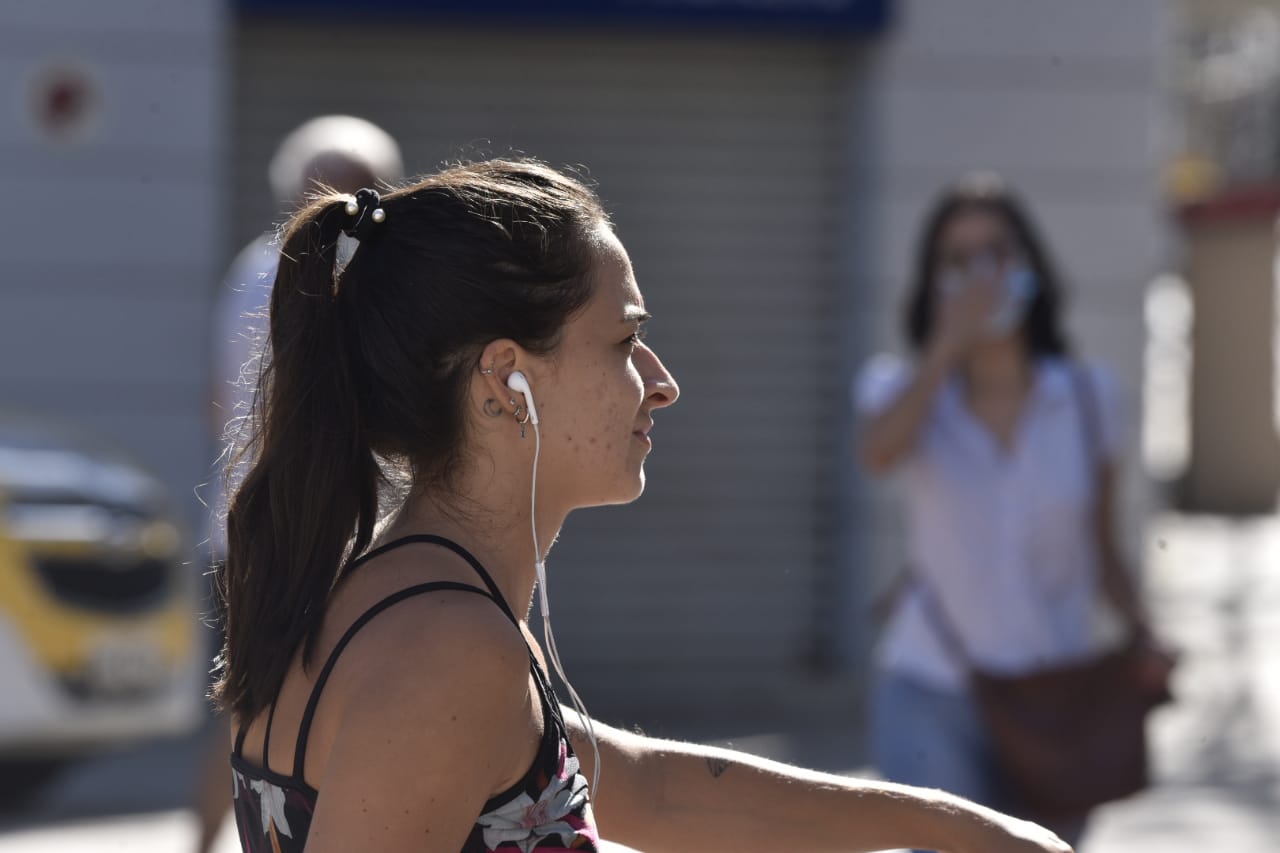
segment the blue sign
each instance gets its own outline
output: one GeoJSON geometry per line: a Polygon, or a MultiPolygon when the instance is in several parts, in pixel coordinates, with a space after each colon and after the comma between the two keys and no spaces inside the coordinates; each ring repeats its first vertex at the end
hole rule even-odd
{"type": "Polygon", "coordinates": [[[751,26],[852,34],[880,32],[888,25],[890,0],[361,0],[232,0],[237,9],[246,13],[265,13],[288,16],[305,14],[310,20],[318,15],[389,19],[415,18],[480,23],[564,23],[568,24],[623,23],[670,25],[751,26]]]}

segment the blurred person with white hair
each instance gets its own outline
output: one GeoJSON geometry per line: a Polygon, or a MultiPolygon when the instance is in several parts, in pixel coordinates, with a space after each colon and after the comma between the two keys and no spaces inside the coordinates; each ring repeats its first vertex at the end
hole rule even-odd
{"type": "MultiPolygon", "coordinates": [[[[364,187],[385,186],[404,178],[404,165],[399,145],[391,135],[370,121],[350,115],[326,115],[307,120],[282,140],[268,166],[267,177],[280,213],[291,215],[307,200],[308,194],[326,188],[349,194],[364,187]]],[[[237,254],[214,299],[210,387],[210,411],[212,435],[220,444],[226,433],[236,431],[247,409],[256,380],[260,355],[259,346],[279,256],[278,237],[273,229],[260,235],[237,254]]],[[[227,742],[224,727],[215,726],[197,789],[198,851],[209,852],[231,804],[225,776],[227,742]]],[[[211,483],[212,496],[207,545],[214,565],[225,559],[227,545],[225,523],[228,484],[220,475],[211,483]]],[[[221,619],[218,615],[216,648],[221,649],[221,619]]]]}
{"type": "MultiPolygon", "coordinates": [[[[268,179],[281,213],[291,215],[306,199],[306,195],[322,186],[348,194],[362,188],[399,181],[405,174],[399,145],[387,132],[365,119],[344,115],[327,115],[308,120],[283,139],[268,167],[268,179]]],[[[229,422],[243,414],[255,377],[245,373],[254,371],[257,363],[254,347],[269,298],[279,253],[274,229],[257,237],[237,255],[218,291],[215,302],[211,384],[213,423],[219,437],[229,422]]],[[[212,526],[211,547],[216,560],[225,549],[225,532],[218,522],[212,526]]],[[[216,484],[220,500],[213,502],[219,518],[224,514],[221,500],[222,484],[216,484]]]]}

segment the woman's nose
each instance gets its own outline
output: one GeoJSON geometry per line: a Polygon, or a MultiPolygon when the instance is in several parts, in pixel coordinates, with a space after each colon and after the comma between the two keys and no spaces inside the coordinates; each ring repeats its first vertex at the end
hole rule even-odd
{"type": "Polygon", "coordinates": [[[648,364],[642,364],[641,374],[644,378],[645,398],[651,402],[653,408],[661,408],[672,405],[679,397],[679,388],[674,378],[667,370],[655,353],[645,347],[648,364]]]}

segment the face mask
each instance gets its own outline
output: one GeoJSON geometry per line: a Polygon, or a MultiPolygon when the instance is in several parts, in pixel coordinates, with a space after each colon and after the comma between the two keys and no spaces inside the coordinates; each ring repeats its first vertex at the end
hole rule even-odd
{"type": "Polygon", "coordinates": [[[1002,337],[1011,333],[1021,326],[1037,290],[1038,283],[1034,273],[1025,264],[1019,263],[1012,266],[1004,278],[1001,298],[989,317],[986,327],[986,332],[989,337],[1002,337]]]}
{"type": "MultiPolygon", "coordinates": [[[[987,337],[1001,337],[1009,334],[1020,326],[1037,291],[1038,284],[1034,273],[1024,263],[1016,263],[1009,270],[1002,283],[1002,290],[999,300],[989,316],[985,329],[987,337]]],[[[953,271],[945,272],[939,282],[939,292],[944,299],[954,298],[966,285],[971,278],[991,275],[994,269],[987,261],[980,259],[967,272],[953,271]]]]}

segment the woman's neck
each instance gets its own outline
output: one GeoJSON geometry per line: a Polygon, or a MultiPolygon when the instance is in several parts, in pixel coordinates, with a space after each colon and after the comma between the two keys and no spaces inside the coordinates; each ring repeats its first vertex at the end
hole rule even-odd
{"type": "MultiPolygon", "coordinates": [[[[478,502],[469,505],[453,504],[445,510],[436,499],[415,492],[379,533],[378,542],[384,542],[412,534],[429,533],[453,540],[471,552],[491,576],[515,614],[523,620],[527,618],[537,580],[528,493],[521,496],[512,494],[493,501],[494,495],[486,495],[493,505],[478,502]]],[[[564,521],[564,514],[555,514],[540,509],[538,521],[538,545],[544,560],[564,521]]],[[[475,493],[460,490],[461,494],[475,493]]]]}
{"type": "Polygon", "coordinates": [[[961,374],[970,393],[1005,392],[1013,390],[1024,390],[1030,386],[1033,373],[1033,365],[1025,345],[1019,337],[1009,337],[982,342],[973,348],[961,365],[961,374]]]}

